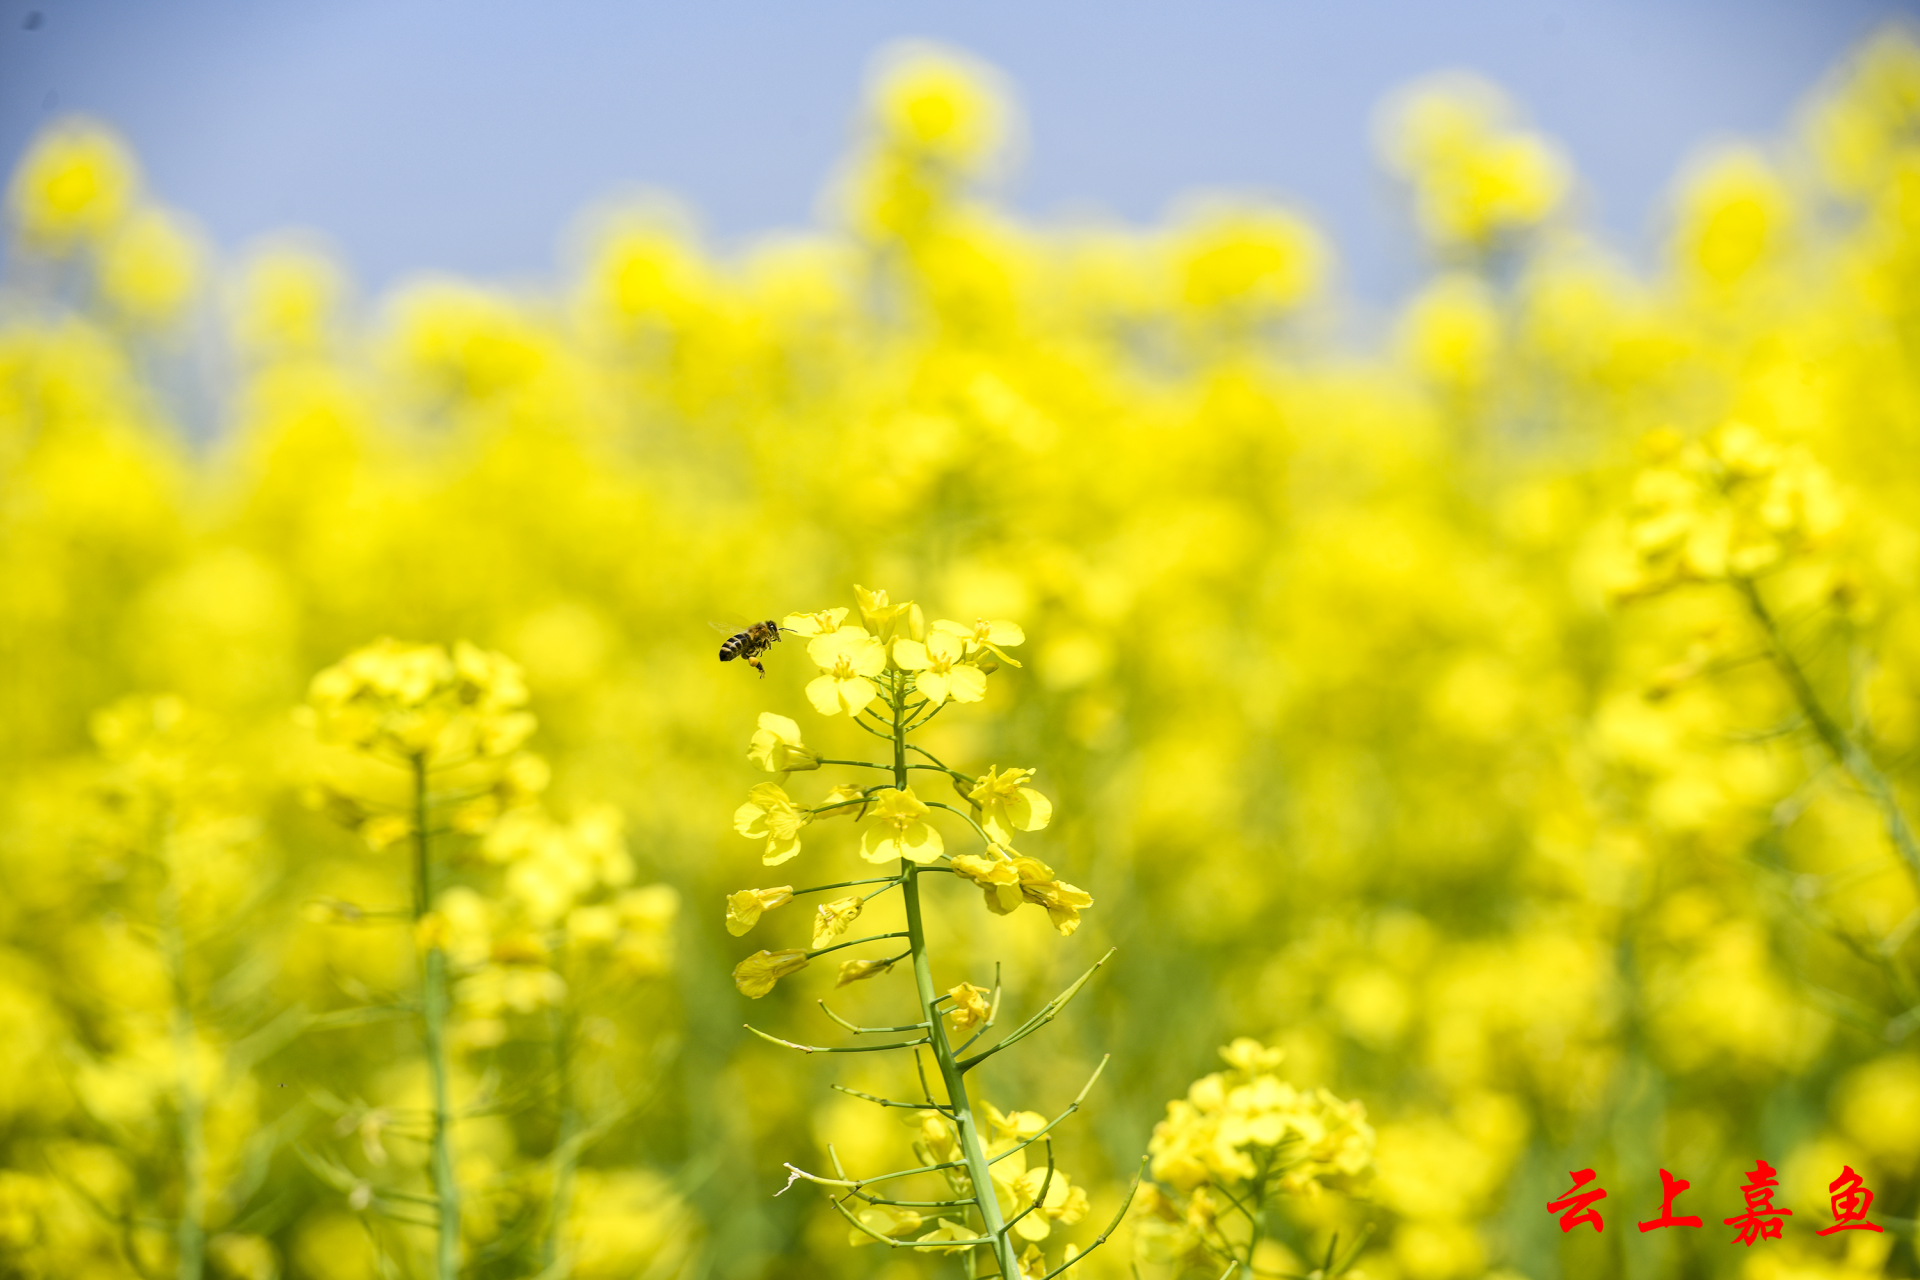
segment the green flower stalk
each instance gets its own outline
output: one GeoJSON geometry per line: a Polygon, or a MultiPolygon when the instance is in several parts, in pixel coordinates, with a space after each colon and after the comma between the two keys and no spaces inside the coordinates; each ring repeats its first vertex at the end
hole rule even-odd
{"type": "Polygon", "coordinates": [[[351,763],[375,762],[404,772],[407,794],[401,802],[387,780],[362,768],[348,769],[320,789],[323,803],[378,848],[403,837],[411,841],[412,925],[421,956],[420,1022],[431,1093],[430,1179],[433,1188],[434,1274],[438,1280],[454,1280],[459,1271],[461,1198],[452,1151],[451,1059],[448,1046],[450,991],[445,918],[436,912],[434,835],[440,830],[478,832],[490,824],[520,785],[513,758],[534,727],[520,670],[510,660],[463,643],[450,650],[440,645],[414,646],[383,640],[353,653],[314,677],[304,717],[322,741],[348,748],[351,763]],[[433,783],[448,776],[452,802],[437,802],[433,783]]]}
{"type": "Polygon", "coordinates": [[[865,772],[809,805],[794,800],[779,782],[760,783],[734,815],[737,832],[761,843],[763,863],[776,866],[798,856],[811,824],[843,816],[863,825],[860,856],[892,874],[795,889],[789,886],[738,891],[727,902],[728,929],[739,936],[796,898],[855,889],[816,907],[811,948],[764,949],[741,961],[733,975],[741,993],[757,999],[822,955],[878,943],[892,943],[878,956],[842,960],[836,985],[877,978],[906,960],[915,988],[913,1021],[884,1026],[856,1026],[820,1004],[828,1017],[858,1037],[889,1037],[834,1046],[801,1044],[747,1028],[770,1042],[807,1053],[912,1053],[925,1097],[916,1103],[845,1090],[878,1106],[921,1111],[919,1166],[856,1177],[836,1163],[832,1176],[789,1167],[791,1177],[824,1186],[851,1227],[851,1242],[964,1254],[969,1276],[1038,1277],[1057,1274],[1081,1256],[1072,1251],[1049,1271],[1039,1247],[1054,1225],[1070,1226],[1087,1213],[1087,1196],[1055,1165],[1048,1133],[1081,1106],[1089,1087],[1054,1119],[1027,1112],[1002,1113],[976,1095],[967,1077],[976,1067],[1050,1023],[1104,962],[1105,957],[1013,1031],[976,1050],[994,1025],[1002,999],[998,979],[991,989],[964,982],[941,991],[927,939],[923,898],[930,876],[951,875],[980,888],[990,911],[1005,915],[1029,904],[1043,908],[1062,937],[1073,933],[1093,898],[1011,844],[1017,834],[1041,830],[1051,821],[1051,802],[1026,784],[1032,770],[990,770],[978,776],[953,769],[911,738],[951,704],[981,701],[991,672],[1019,664],[1004,651],[1023,642],[1021,628],[1007,621],[936,622],[929,628],[917,604],[890,604],[885,593],[858,589],[861,621],[850,624],[848,608],[788,616],[782,626],[808,640],[808,654],[822,672],[807,685],[807,700],[824,715],[845,715],[884,746],[881,760],[828,759],[805,745],[793,720],[765,713],[748,755],[758,766],[781,777],[832,765],[865,772]],[[841,940],[869,903],[898,889],[905,927],[841,940]],[[947,1195],[910,1200],[882,1192],[897,1180],[926,1175],[943,1179],[947,1195]],[[937,810],[978,844],[977,851],[951,852],[937,810]],[[921,798],[913,789],[914,775],[949,788],[963,804],[921,798]],[[1029,1169],[1028,1147],[1045,1141],[1045,1165],[1029,1169]],[[991,1270],[980,1271],[974,1259],[990,1255],[991,1270]]]}
{"type": "MultiPolygon", "coordinates": [[[[1656,432],[1642,444],[1650,463],[1635,479],[1626,530],[1633,557],[1631,571],[1615,588],[1623,601],[1705,583],[1730,588],[1760,639],[1761,655],[1778,675],[1806,728],[1838,769],[1848,775],[1874,807],[1890,845],[1915,889],[1920,891],[1920,840],[1892,781],[1875,760],[1862,736],[1842,723],[1791,646],[1768,596],[1767,578],[1790,569],[1824,568],[1826,603],[1843,602],[1855,587],[1848,576],[1819,563],[1845,527],[1846,507],[1826,470],[1805,447],[1783,444],[1749,424],[1732,419],[1692,443],[1671,432],[1656,432]]],[[[1911,1010],[1920,999],[1920,988],[1900,954],[1920,924],[1918,911],[1883,939],[1863,941],[1830,921],[1819,922],[1840,941],[1883,972],[1904,1008],[1911,1010]]],[[[1733,663],[1704,656],[1680,665],[1666,681],[1683,680],[1733,663]]],[[[1876,1030],[1896,1039],[1911,1028],[1911,1015],[1903,1012],[1876,1030]]]]}

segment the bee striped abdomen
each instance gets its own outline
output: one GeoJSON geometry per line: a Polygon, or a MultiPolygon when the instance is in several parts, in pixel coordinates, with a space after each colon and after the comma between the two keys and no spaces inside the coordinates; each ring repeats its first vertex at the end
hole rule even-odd
{"type": "Polygon", "coordinates": [[[739,658],[754,666],[764,676],[764,669],[758,661],[758,656],[779,640],[780,628],[776,622],[770,620],[754,623],[727,638],[720,647],[719,658],[724,662],[739,658]]]}

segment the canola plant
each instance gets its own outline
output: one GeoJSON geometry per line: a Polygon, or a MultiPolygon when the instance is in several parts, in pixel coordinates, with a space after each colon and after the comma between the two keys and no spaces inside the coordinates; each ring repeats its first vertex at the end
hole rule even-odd
{"type": "Polygon", "coordinates": [[[1920,1273],[1920,796],[1920,41],[1886,29],[1813,90],[1788,136],[1715,152],[1677,179],[1657,265],[1636,267],[1583,229],[1571,163],[1493,86],[1456,76],[1414,85],[1382,107],[1379,148],[1432,273],[1378,335],[1342,305],[1328,237],[1287,207],[1218,197],[1152,227],[1035,225],[993,203],[1014,107],[992,70],[932,48],[906,49],[876,75],[827,229],[715,254],[666,203],[602,209],[585,220],[553,285],[526,293],[432,277],[368,299],[315,243],[289,237],[225,259],[142,182],[135,157],[98,121],[50,125],[12,173],[0,342],[0,1272],[79,1278],[1115,1277],[1847,1277],[1920,1273]]]}

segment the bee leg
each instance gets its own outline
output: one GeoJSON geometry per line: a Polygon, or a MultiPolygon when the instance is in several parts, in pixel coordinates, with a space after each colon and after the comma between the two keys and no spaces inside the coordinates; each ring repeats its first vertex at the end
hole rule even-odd
{"type": "Polygon", "coordinates": [[[749,658],[748,661],[758,672],[760,677],[764,679],[766,673],[762,664],[757,658],[749,658]]]}

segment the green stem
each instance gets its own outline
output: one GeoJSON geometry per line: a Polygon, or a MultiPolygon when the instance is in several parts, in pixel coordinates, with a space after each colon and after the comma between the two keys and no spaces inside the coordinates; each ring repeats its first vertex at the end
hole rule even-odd
{"type": "Polygon", "coordinates": [[[177,881],[172,856],[171,820],[164,824],[160,851],[166,876],[158,898],[160,931],[170,974],[173,998],[171,1030],[177,1074],[179,1139],[182,1163],[182,1203],[176,1227],[177,1276],[182,1280],[201,1280],[204,1269],[204,1223],[206,1207],[206,1155],[204,1139],[204,1103],[195,1080],[197,1050],[177,881]]]}
{"type": "MultiPolygon", "coordinates": [[[[955,1121],[964,1162],[983,1223],[983,1234],[990,1242],[1002,1280],[1016,1280],[1020,1274],[1012,1240],[1000,1213],[984,1142],[938,1006],[940,999],[933,982],[918,887],[919,866],[902,859],[902,891],[911,958],[918,999],[929,1025],[929,1043],[948,1096],[948,1113],[955,1121]]],[[[904,702],[904,681],[894,683],[891,692],[895,785],[904,790],[907,784],[904,702]]]]}
{"type": "Polygon", "coordinates": [[[1815,732],[1836,762],[1854,778],[1879,808],[1885,829],[1915,884],[1920,888],[1920,843],[1900,804],[1892,784],[1873,762],[1868,752],[1844,729],[1821,702],[1806,673],[1790,651],[1756,584],[1748,578],[1733,578],[1733,582],[1766,637],[1772,659],[1815,732]]]}
{"type": "MultiPolygon", "coordinates": [[[[449,1005],[447,957],[436,939],[425,950],[421,1008],[424,1040],[431,1085],[433,1116],[430,1165],[432,1183],[439,1206],[435,1269],[436,1280],[457,1280],[460,1231],[458,1186],[455,1178],[451,1147],[450,1064],[445,1032],[449,1005]]],[[[429,828],[428,770],[423,756],[416,756],[412,762],[415,782],[415,816],[413,917],[416,929],[432,909],[433,894],[429,828]]]]}
{"type": "MultiPolygon", "coordinates": [[[[561,1259],[561,1243],[570,1209],[573,1182],[579,1147],[580,1118],[573,1096],[571,1072],[573,1021],[570,1011],[561,1005],[553,1005],[548,1010],[559,1115],[554,1151],[547,1229],[542,1252],[541,1280],[561,1280],[571,1272],[571,1258],[561,1259]]],[[[565,958],[564,940],[556,957],[556,969],[565,958]]]]}

